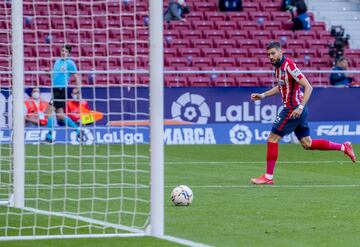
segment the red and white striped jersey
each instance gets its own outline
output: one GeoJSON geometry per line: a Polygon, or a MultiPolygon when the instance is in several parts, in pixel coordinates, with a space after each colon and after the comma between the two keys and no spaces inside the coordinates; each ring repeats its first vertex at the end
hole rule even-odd
{"type": "Polygon", "coordinates": [[[300,84],[297,82],[302,79],[304,76],[300,70],[299,70],[294,62],[287,58],[283,58],[281,62],[282,62],[280,67],[275,69],[275,75],[282,98],[283,104],[284,102],[285,107],[294,108],[298,106],[301,102],[303,97],[303,93],[300,89],[300,84]]]}

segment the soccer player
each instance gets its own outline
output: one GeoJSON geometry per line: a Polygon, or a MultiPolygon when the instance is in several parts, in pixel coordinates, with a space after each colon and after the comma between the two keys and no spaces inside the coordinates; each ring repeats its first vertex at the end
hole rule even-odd
{"type": "Polygon", "coordinates": [[[272,42],[267,47],[267,53],[271,63],[275,68],[275,75],[278,85],[263,93],[255,93],[251,94],[251,101],[260,100],[280,93],[283,101],[284,107],[277,117],[273,125],[267,141],[267,154],[266,158],[267,162],[266,173],[260,177],[251,179],[252,184],[264,184],[269,185],[273,184],[273,175],[275,166],[278,156],[278,143],[282,137],[294,131],[294,132],[304,149],[311,150],[331,150],[342,151],[346,155],[355,163],[356,159],[352,146],[350,142],[346,142],[342,144],[336,143],[321,139],[312,140],[309,134],[309,127],[307,121],[308,110],[306,105],[312,93],[312,87],[306,78],[291,60],[283,56],[283,53],[279,42],[272,42]],[[304,87],[304,93],[300,90],[300,86],[304,87]]]}
{"type": "MultiPolygon", "coordinates": [[[[67,90],[68,84],[72,76],[76,79],[77,87],[80,87],[81,81],[79,74],[77,74],[77,68],[75,63],[70,57],[71,52],[72,48],[70,45],[65,45],[61,50],[61,58],[57,59],[54,64],[52,72],[52,93],[53,99],[52,101],[53,111],[56,110],[56,120],[62,121],[66,125],[64,126],[69,126],[74,129],[77,133],[80,140],[82,139],[82,133],[78,125],[72,120],[67,116],[66,116],[64,112],[66,99],[67,99],[67,90]]],[[[49,131],[46,137],[46,141],[50,143],[53,141],[53,127],[54,121],[53,117],[49,117],[47,125],[49,131]]]]}

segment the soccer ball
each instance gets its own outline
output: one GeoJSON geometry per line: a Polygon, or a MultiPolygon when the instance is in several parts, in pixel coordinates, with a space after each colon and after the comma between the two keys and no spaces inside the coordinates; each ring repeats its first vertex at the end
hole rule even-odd
{"type": "Polygon", "coordinates": [[[193,193],[191,189],[188,186],[184,185],[179,185],[181,186],[176,186],[172,191],[171,195],[171,199],[175,206],[187,206],[191,204],[193,200],[193,193]]]}

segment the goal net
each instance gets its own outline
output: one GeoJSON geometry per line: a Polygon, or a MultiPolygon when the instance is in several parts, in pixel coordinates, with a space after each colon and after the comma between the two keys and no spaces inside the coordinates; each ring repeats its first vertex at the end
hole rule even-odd
{"type": "MultiPolygon", "coordinates": [[[[144,235],[150,224],[150,145],[151,135],[149,106],[150,102],[149,93],[149,1],[123,0],[23,0],[23,16],[16,17],[23,22],[24,58],[24,102],[33,100],[32,90],[39,87],[41,99],[45,102],[51,102],[54,77],[63,70],[54,70],[54,64],[62,56],[61,51],[66,43],[72,47],[70,56],[77,68],[77,72],[71,71],[68,86],[65,90],[68,99],[64,102],[66,111],[64,115],[43,111],[37,102],[35,112],[39,118],[37,124],[25,122],[24,146],[25,150],[23,207],[16,206],[15,194],[17,186],[22,186],[15,183],[17,170],[14,158],[16,147],[13,138],[14,124],[22,114],[12,110],[14,103],[12,72],[13,68],[12,49],[13,26],[11,14],[17,1],[2,0],[0,4],[0,47],[1,51],[0,64],[1,81],[0,128],[0,239],[69,236],[79,237],[93,235],[144,235]],[[70,100],[79,103],[73,90],[77,88],[76,74],[81,82],[80,92],[80,104],[73,112],[69,104],[70,100]],[[88,102],[88,107],[82,106],[83,101],[88,102]],[[47,122],[40,122],[45,118],[47,122]]],[[[31,107],[24,103],[24,117],[28,116],[31,107]]]]}

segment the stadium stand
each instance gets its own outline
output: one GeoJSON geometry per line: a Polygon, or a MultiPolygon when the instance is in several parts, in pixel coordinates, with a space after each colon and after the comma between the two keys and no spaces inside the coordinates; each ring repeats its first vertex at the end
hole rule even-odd
{"type": "MultiPolygon", "coordinates": [[[[261,1],[257,0],[244,0],[242,12],[218,12],[216,0],[202,1],[189,0],[191,12],[187,16],[187,22],[173,22],[164,24],[165,70],[181,67],[202,68],[211,68],[220,66],[225,69],[238,66],[240,70],[260,67],[266,70],[271,69],[267,60],[264,48],[269,41],[278,40],[283,44],[286,54],[292,57],[301,69],[331,69],[332,61],[328,55],[328,45],[334,40],[326,29],[325,22],[316,20],[316,15],[311,13],[312,31],[299,31],[293,32],[289,30],[289,13],[280,11],[280,0],[261,1]]],[[[25,53],[25,70],[48,70],[52,63],[48,57],[58,56],[59,48],[65,42],[69,43],[74,46],[73,56],[77,62],[81,70],[110,69],[146,69],[148,65],[148,30],[134,27],[146,27],[147,0],[136,5],[137,11],[143,10],[144,14],[138,16],[134,21],[132,16],[122,15],[121,21],[116,14],[107,17],[91,16],[94,10],[101,11],[104,3],[77,5],[67,1],[65,6],[52,1],[50,8],[45,4],[38,4],[35,11],[30,0],[24,0],[24,15],[33,18],[31,22],[24,22],[25,53]],[[68,16],[65,23],[62,18],[56,18],[56,14],[62,13],[64,7],[68,16]],[[71,18],[71,13],[79,13],[85,15],[81,18],[71,18]],[[137,44],[125,42],[134,37],[138,39],[137,44]],[[123,40],[122,44],[112,44],[111,40],[123,40]],[[80,28],[76,33],[69,32],[69,28],[80,28]],[[115,57],[124,56],[121,63],[115,57]],[[82,44],[74,43],[81,37],[82,44]],[[134,61],[134,57],[125,56],[134,56],[139,57],[138,61],[134,61]],[[49,26],[53,32],[49,34],[49,26]],[[122,27],[118,24],[122,21],[122,27]]],[[[268,85],[263,75],[257,74],[240,81],[234,80],[226,80],[219,76],[216,80],[204,82],[199,77],[209,80],[209,75],[200,76],[182,75],[181,79],[175,81],[173,77],[165,76],[165,82],[167,86],[189,86],[268,85]],[[183,82],[183,78],[189,78],[187,82],[183,82]]],[[[360,68],[360,50],[352,49],[347,47],[345,51],[353,68],[360,68]]],[[[131,0],[126,5],[110,1],[107,7],[126,12],[130,12],[135,8],[131,0]]],[[[101,80],[109,80],[115,83],[120,83],[115,76],[109,75],[103,78],[99,76],[95,83],[105,83],[101,80]]],[[[26,84],[35,84],[33,75],[27,75],[26,84]]],[[[39,83],[48,85],[51,81],[42,76],[39,83]]],[[[8,42],[7,37],[0,33],[0,43],[8,42]]],[[[8,61],[0,60],[0,66],[8,67],[8,61]]],[[[1,55],[9,52],[8,48],[1,47],[1,55]]],[[[311,4],[311,9],[321,5],[311,4]]],[[[327,84],[326,80],[321,80],[321,85],[327,84]]],[[[90,83],[85,76],[84,83],[90,83]]],[[[168,1],[164,1],[165,7],[168,1]]]]}

